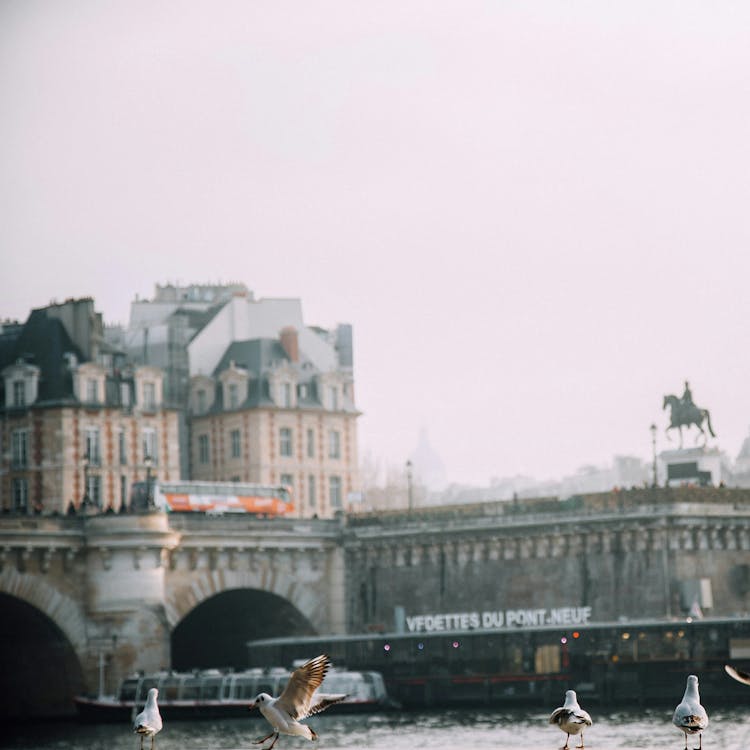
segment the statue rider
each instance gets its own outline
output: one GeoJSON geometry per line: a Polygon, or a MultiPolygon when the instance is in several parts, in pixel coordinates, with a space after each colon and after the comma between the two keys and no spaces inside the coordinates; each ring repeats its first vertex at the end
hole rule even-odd
{"type": "Polygon", "coordinates": [[[684,414],[695,407],[692,396],[692,392],[690,388],[687,379],[685,382],[685,386],[681,401],[682,408],[684,414]]]}

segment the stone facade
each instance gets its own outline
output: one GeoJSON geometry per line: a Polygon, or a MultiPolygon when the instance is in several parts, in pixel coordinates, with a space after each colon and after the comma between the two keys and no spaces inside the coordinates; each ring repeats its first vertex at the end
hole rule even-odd
{"type": "Polygon", "coordinates": [[[716,616],[750,612],[750,493],[716,490],[711,503],[706,502],[711,492],[685,489],[627,493],[605,493],[587,498],[588,507],[551,510],[533,513],[515,508],[511,503],[484,506],[480,512],[466,508],[415,515],[394,513],[387,516],[349,519],[347,546],[348,629],[352,632],[395,629],[394,613],[401,607],[407,616],[435,613],[551,609],[567,607],[589,607],[592,621],[616,621],[621,618],[673,618],[686,616],[695,605],[716,616]]]}

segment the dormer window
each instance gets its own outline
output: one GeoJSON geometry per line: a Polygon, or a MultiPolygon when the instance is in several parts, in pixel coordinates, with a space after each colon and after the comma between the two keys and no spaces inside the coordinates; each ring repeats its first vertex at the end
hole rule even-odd
{"type": "Polygon", "coordinates": [[[202,389],[197,391],[197,409],[198,413],[202,414],[206,412],[207,408],[207,398],[205,390],[202,389]]]}
{"type": "Polygon", "coordinates": [[[31,405],[37,401],[40,370],[35,366],[20,360],[14,364],[7,367],[0,373],[5,382],[5,408],[22,408],[31,405]]]}
{"type": "Polygon", "coordinates": [[[236,383],[231,383],[228,387],[228,397],[229,405],[228,403],[230,409],[236,409],[239,404],[238,387],[236,383]]]}
{"type": "Polygon", "coordinates": [[[156,409],[156,387],[154,382],[149,381],[145,381],[143,385],[144,405],[144,409],[152,411],[156,409]]]}
{"type": "Polygon", "coordinates": [[[338,388],[335,386],[330,386],[328,390],[329,394],[329,406],[330,410],[336,411],[339,409],[338,388]]]}
{"type": "Polygon", "coordinates": [[[94,404],[99,402],[98,384],[98,380],[94,378],[88,378],[86,381],[86,402],[94,404]]]}
{"type": "Polygon", "coordinates": [[[287,408],[292,408],[292,396],[291,383],[285,382],[280,384],[280,403],[282,407],[287,408]]]}
{"type": "Polygon", "coordinates": [[[22,407],[26,405],[26,384],[24,380],[14,380],[12,384],[12,399],[13,397],[12,405],[16,407],[22,407]]]}

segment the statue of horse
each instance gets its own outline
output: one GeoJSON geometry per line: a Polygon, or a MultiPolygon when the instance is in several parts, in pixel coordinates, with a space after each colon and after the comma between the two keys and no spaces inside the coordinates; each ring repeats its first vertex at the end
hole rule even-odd
{"type": "Polygon", "coordinates": [[[701,408],[691,403],[686,404],[676,395],[670,394],[664,396],[663,409],[670,407],[670,426],[666,429],[665,433],[670,440],[669,430],[677,428],[679,432],[680,448],[682,448],[682,426],[689,428],[692,424],[696,426],[703,437],[703,445],[708,440],[703,425],[704,420],[711,436],[716,437],[711,424],[709,410],[701,408]]]}

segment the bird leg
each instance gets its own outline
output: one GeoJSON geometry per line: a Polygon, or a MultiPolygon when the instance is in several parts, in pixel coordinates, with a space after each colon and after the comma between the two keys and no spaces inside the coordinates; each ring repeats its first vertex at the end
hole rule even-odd
{"type": "Polygon", "coordinates": [[[264,750],[272,750],[272,749],[276,743],[279,738],[279,733],[277,732],[272,733],[275,735],[273,740],[271,744],[267,747],[269,748],[264,748],[264,750]]]}
{"type": "Polygon", "coordinates": [[[702,735],[703,734],[699,733],[699,748],[693,750],[702,750],[702,735]]]}
{"type": "Polygon", "coordinates": [[[272,731],[272,732],[265,736],[261,738],[257,739],[253,741],[253,744],[262,744],[267,740],[272,737],[275,733],[275,731],[272,731]]]}
{"type": "Polygon", "coordinates": [[[584,743],[583,732],[581,732],[581,740],[580,744],[575,747],[579,749],[585,748],[584,747],[584,743]]]}
{"type": "Polygon", "coordinates": [[[570,737],[569,733],[566,733],[566,740],[565,745],[559,750],[569,750],[569,737],[570,737]]]}

